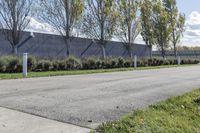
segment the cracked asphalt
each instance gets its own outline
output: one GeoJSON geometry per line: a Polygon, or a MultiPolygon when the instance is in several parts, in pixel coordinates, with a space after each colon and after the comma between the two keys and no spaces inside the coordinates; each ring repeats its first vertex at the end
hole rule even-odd
{"type": "Polygon", "coordinates": [[[117,119],[121,116],[136,109],[148,106],[159,101],[164,100],[172,96],[179,95],[200,87],[200,66],[189,66],[187,67],[170,68],[136,71],[120,72],[84,75],[68,76],[37,78],[10,80],[0,80],[0,106],[6,108],[15,110],[58,121],[90,128],[94,128],[101,123],[104,122],[117,119]]]}

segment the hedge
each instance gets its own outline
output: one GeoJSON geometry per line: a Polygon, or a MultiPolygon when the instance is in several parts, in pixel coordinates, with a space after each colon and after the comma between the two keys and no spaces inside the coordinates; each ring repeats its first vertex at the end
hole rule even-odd
{"type": "MultiPolygon", "coordinates": [[[[134,67],[134,61],[130,59],[126,59],[121,57],[117,58],[111,58],[111,57],[104,59],[104,60],[93,57],[80,59],[73,57],[69,57],[65,59],[57,59],[59,60],[51,59],[43,59],[37,58],[33,56],[29,56],[28,61],[28,71],[36,71],[34,72],[41,71],[50,71],[71,70],[79,70],[98,69],[117,68],[134,67]]],[[[20,57],[12,56],[1,56],[0,59],[0,73],[14,73],[21,72],[22,70],[22,61],[20,57]]],[[[155,58],[151,59],[141,59],[137,61],[137,66],[140,67],[152,66],[171,65],[175,65],[177,64],[177,60],[172,59],[168,59],[164,60],[162,59],[155,58]]],[[[182,59],[180,64],[197,64],[200,62],[199,60],[189,59],[182,59]]]]}

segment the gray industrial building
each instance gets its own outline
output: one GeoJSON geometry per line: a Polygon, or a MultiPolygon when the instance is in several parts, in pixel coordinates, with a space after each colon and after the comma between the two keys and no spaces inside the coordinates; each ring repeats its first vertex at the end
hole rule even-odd
{"type": "MultiPolygon", "coordinates": [[[[58,58],[65,57],[66,55],[66,46],[63,41],[62,37],[58,35],[46,34],[38,33],[34,33],[35,37],[27,41],[23,46],[19,48],[18,53],[20,54],[25,53],[25,52],[35,56],[51,58],[58,58]]],[[[99,57],[102,55],[101,52],[101,47],[96,43],[92,43],[93,41],[92,39],[80,38],[74,37],[71,42],[70,45],[70,55],[72,55],[78,57],[83,57],[94,56],[99,57]]],[[[107,56],[119,57],[120,56],[124,57],[128,56],[128,53],[124,46],[122,42],[109,41],[107,46],[106,48],[106,52],[107,56]]],[[[151,49],[145,45],[138,44],[134,44],[133,51],[133,55],[136,55],[140,57],[149,56],[151,52],[151,49]]],[[[0,34],[0,55],[7,55],[11,53],[11,47],[8,41],[6,41],[1,33],[0,34]]],[[[24,35],[22,41],[26,39],[26,38],[30,36],[30,33],[24,31],[24,35]]]]}

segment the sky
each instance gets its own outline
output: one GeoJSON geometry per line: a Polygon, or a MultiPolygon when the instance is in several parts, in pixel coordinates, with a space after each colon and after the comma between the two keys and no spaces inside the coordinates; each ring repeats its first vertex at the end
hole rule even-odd
{"type": "Polygon", "coordinates": [[[185,31],[183,39],[182,38],[181,43],[182,45],[191,46],[200,46],[200,0],[177,0],[177,4],[180,11],[186,15],[186,31],[185,31]]]}
{"type": "Polygon", "coordinates": [[[186,14],[187,18],[189,18],[189,16],[193,11],[197,11],[200,12],[200,1],[198,0],[177,0],[177,4],[180,11],[186,14]]]}
{"type": "MultiPolygon", "coordinates": [[[[184,35],[179,45],[190,46],[200,46],[200,0],[177,0],[177,5],[179,9],[180,12],[185,14],[186,16],[186,20],[185,29],[184,35]]],[[[42,23],[32,18],[31,22],[28,28],[29,32],[31,29],[31,31],[47,33],[55,34],[56,32],[53,28],[53,27],[46,23],[42,23]]],[[[144,43],[141,36],[139,36],[136,40],[135,42],[138,43],[144,43]]]]}

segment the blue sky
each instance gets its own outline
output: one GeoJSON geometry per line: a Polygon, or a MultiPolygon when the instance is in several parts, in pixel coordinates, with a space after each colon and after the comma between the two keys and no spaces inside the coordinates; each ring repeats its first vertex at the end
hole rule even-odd
{"type": "Polygon", "coordinates": [[[188,18],[190,14],[194,11],[196,11],[200,12],[200,0],[177,0],[177,3],[180,11],[185,13],[187,18],[188,18]]]}

